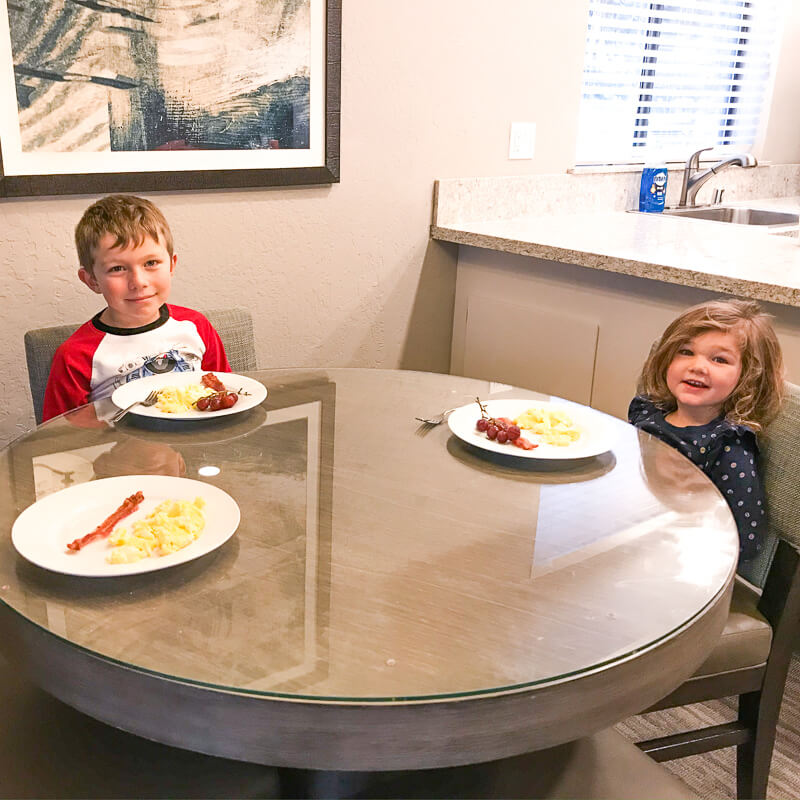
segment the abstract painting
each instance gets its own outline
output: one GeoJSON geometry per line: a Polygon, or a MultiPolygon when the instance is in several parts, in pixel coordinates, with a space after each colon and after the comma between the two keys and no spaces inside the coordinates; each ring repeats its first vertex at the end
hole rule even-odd
{"type": "Polygon", "coordinates": [[[182,188],[221,188],[258,185],[338,181],[338,129],[340,0],[0,0],[0,195],[182,188]]]}

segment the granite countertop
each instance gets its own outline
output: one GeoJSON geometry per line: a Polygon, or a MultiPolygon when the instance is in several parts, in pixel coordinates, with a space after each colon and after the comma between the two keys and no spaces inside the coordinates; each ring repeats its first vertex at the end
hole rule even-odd
{"type": "MultiPolygon", "coordinates": [[[[743,296],[800,307],[800,245],[796,229],[769,230],[762,226],[750,226],[653,214],[630,213],[623,210],[602,211],[594,209],[552,211],[552,203],[549,214],[528,210],[523,216],[491,219],[492,209],[487,209],[487,219],[478,219],[474,205],[469,219],[459,219],[456,213],[445,219],[435,211],[431,234],[434,239],[485,248],[743,296]]],[[[766,199],[746,199],[722,204],[800,211],[800,194],[766,199]]]]}

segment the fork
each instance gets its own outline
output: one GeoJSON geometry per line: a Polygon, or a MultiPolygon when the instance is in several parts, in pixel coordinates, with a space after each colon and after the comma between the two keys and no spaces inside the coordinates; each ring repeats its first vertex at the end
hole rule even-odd
{"type": "Polygon", "coordinates": [[[425,418],[415,417],[416,420],[426,425],[435,426],[443,423],[451,412],[456,409],[452,408],[444,411],[439,414],[429,418],[425,418]]]}
{"type": "Polygon", "coordinates": [[[115,423],[119,421],[133,408],[138,405],[145,407],[153,406],[158,400],[159,394],[159,390],[154,390],[149,393],[145,399],[137,401],[122,409],[113,416],[111,421],[115,423]]]}

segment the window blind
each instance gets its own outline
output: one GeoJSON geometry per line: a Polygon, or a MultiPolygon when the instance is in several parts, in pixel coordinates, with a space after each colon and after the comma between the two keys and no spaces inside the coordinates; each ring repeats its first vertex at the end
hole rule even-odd
{"type": "Polygon", "coordinates": [[[577,164],[636,163],[654,159],[683,160],[700,147],[736,150],[751,149],[768,106],[783,21],[784,0],[673,0],[664,3],[645,0],[590,0],[576,159],[577,164]]]}

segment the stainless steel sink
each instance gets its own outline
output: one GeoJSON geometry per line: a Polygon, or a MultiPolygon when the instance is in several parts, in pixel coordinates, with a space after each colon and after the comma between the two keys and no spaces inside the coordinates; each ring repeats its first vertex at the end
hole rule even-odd
{"type": "Polygon", "coordinates": [[[661,213],[665,215],[680,216],[689,218],[747,225],[769,226],[797,224],[800,218],[797,213],[741,207],[721,206],[711,206],[707,207],[693,207],[666,209],[661,213]]]}

